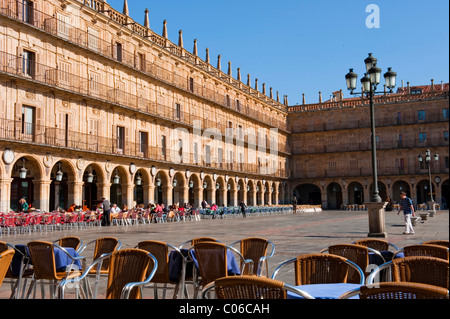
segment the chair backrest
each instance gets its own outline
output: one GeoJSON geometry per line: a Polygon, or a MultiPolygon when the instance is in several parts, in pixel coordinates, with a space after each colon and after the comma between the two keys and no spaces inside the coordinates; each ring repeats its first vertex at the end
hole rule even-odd
{"type": "Polygon", "coordinates": [[[447,240],[428,240],[430,241],[426,241],[421,244],[429,244],[443,246],[449,248],[449,241],[447,240]]]}
{"type": "Polygon", "coordinates": [[[36,279],[44,279],[53,280],[57,279],[53,245],[51,242],[41,241],[32,241],[27,244],[27,248],[30,255],[32,266],[33,264],[34,275],[36,279]]]}
{"type": "MultiPolygon", "coordinates": [[[[93,260],[95,260],[101,256],[103,254],[111,253],[116,250],[119,245],[119,241],[117,238],[113,237],[101,237],[103,238],[98,238],[95,243],[94,255],[93,260]]],[[[111,260],[107,259],[103,261],[102,265],[101,270],[107,270],[109,266],[110,261],[111,260]]]]}
{"type": "MultiPolygon", "coordinates": [[[[147,276],[147,273],[150,266],[151,258],[148,252],[140,249],[123,249],[112,252],[110,260],[110,266],[107,284],[106,299],[120,299],[124,288],[126,284],[134,282],[143,282],[147,276]]],[[[140,289],[135,288],[131,291],[129,299],[141,299],[141,294],[140,289]]]]}
{"type": "MultiPolygon", "coordinates": [[[[256,275],[258,270],[255,265],[258,265],[260,258],[266,256],[269,244],[269,242],[267,239],[256,237],[246,238],[240,241],[240,251],[244,258],[245,259],[249,259],[253,260],[253,274],[256,275]]],[[[247,268],[245,274],[247,274],[248,272],[247,268]]],[[[243,261],[241,261],[242,266],[243,261]]]]}
{"type": "Polygon", "coordinates": [[[6,274],[9,270],[12,259],[15,253],[15,249],[6,249],[8,250],[1,251],[0,254],[0,286],[1,286],[6,274]]]}
{"type": "Polygon", "coordinates": [[[215,288],[215,292],[218,299],[273,299],[287,299],[287,292],[284,286],[284,282],[277,280],[264,277],[252,276],[230,276],[216,279],[214,284],[215,288]]]}
{"type": "Polygon", "coordinates": [[[295,257],[295,279],[296,285],[316,284],[327,283],[346,283],[348,279],[349,267],[350,267],[346,261],[346,258],[340,256],[328,254],[306,254],[295,257]]]}
{"type": "Polygon", "coordinates": [[[225,244],[216,242],[199,242],[194,245],[195,257],[198,263],[198,267],[203,286],[219,278],[227,276],[227,247],[225,244]]]}
{"type": "Polygon", "coordinates": [[[420,256],[413,257],[409,257],[394,259],[391,266],[392,272],[392,277],[394,282],[412,282],[428,284],[437,286],[449,289],[449,261],[440,258],[420,256]]]}
{"type": "Polygon", "coordinates": [[[382,282],[375,285],[370,285],[362,286],[359,291],[359,298],[362,299],[448,299],[448,290],[444,288],[420,283],[392,282],[382,282]]]}
{"type": "Polygon", "coordinates": [[[65,236],[67,237],[63,237],[58,240],[58,245],[62,247],[70,247],[76,249],[74,250],[78,250],[82,244],[82,240],[78,237],[72,236],[65,236]]]}
{"type": "MultiPolygon", "coordinates": [[[[143,241],[138,243],[137,248],[144,250],[151,253],[157,260],[158,264],[158,268],[151,281],[157,283],[170,283],[169,274],[169,248],[167,244],[163,242],[157,241],[143,241]]],[[[152,264],[149,269],[153,268],[152,264]]]]}
{"type": "Polygon", "coordinates": [[[448,254],[449,249],[445,247],[436,245],[426,244],[417,244],[419,245],[415,245],[405,246],[402,250],[404,253],[404,257],[419,256],[426,256],[439,258],[447,260],[449,260],[449,252],[448,254]]]}
{"type": "MultiPolygon", "coordinates": [[[[336,255],[341,256],[355,263],[364,271],[368,274],[366,270],[368,269],[369,261],[369,251],[367,247],[362,245],[352,244],[337,244],[328,247],[328,253],[336,255]]],[[[347,282],[352,283],[360,283],[360,274],[354,268],[350,268],[348,276],[347,282]]]]}
{"type": "Polygon", "coordinates": [[[389,245],[390,245],[388,241],[379,239],[372,238],[368,238],[366,239],[361,239],[354,242],[354,244],[365,246],[376,250],[381,252],[382,251],[388,251],[389,249],[389,245]]]}
{"type": "Polygon", "coordinates": [[[193,246],[198,243],[201,242],[216,242],[218,241],[214,238],[210,237],[199,237],[195,238],[190,240],[192,241],[190,241],[192,246],[193,246]]]}

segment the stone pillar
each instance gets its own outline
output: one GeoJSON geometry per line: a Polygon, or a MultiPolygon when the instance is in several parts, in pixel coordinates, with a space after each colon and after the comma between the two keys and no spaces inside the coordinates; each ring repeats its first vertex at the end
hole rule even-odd
{"type": "Polygon", "coordinates": [[[110,200],[110,189],[111,183],[97,183],[98,195],[98,199],[100,200],[103,198],[110,200]]]}
{"type": "Polygon", "coordinates": [[[3,212],[9,212],[11,207],[10,203],[11,199],[11,184],[13,180],[13,178],[2,178],[4,179],[0,179],[0,211],[3,212]]]}
{"type": "Polygon", "coordinates": [[[368,237],[379,237],[386,238],[387,234],[385,224],[385,211],[384,209],[388,202],[369,202],[365,204],[368,210],[369,224],[369,230],[368,237]]]}
{"type": "Polygon", "coordinates": [[[155,201],[155,187],[156,186],[147,184],[143,186],[144,190],[144,201],[145,205],[148,205],[150,203],[154,203],[155,201]]]}
{"type": "Polygon", "coordinates": [[[133,196],[134,186],[133,184],[128,184],[130,185],[123,185],[123,189],[126,191],[124,192],[126,197],[124,202],[130,210],[133,206],[134,208],[134,200],[133,196]]]}
{"type": "Polygon", "coordinates": [[[32,183],[34,183],[34,198],[33,207],[34,207],[41,210],[42,211],[47,212],[49,211],[49,207],[50,191],[51,180],[36,180],[32,183]]]}

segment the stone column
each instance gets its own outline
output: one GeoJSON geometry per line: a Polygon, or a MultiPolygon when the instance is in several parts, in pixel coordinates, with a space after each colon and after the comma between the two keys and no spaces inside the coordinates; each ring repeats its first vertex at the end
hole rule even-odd
{"type": "Polygon", "coordinates": [[[41,210],[42,211],[47,212],[49,211],[49,207],[50,191],[51,180],[44,180],[40,179],[42,180],[36,180],[32,183],[34,183],[34,198],[33,207],[34,207],[41,210]]]}
{"type": "Polygon", "coordinates": [[[379,237],[386,238],[387,234],[385,224],[385,211],[384,209],[388,202],[369,202],[365,204],[368,209],[369,225],[369,230],[368,237],[379,237]]]}
{"type": "Polygon", "coordinates": [[[2,178],[4,179],[0,179],[0,211],[3,212],[8,212],[10,211],[11,203],[10,204],[11,198],[11,184],[13,180],[13,178],[2,178]]]}

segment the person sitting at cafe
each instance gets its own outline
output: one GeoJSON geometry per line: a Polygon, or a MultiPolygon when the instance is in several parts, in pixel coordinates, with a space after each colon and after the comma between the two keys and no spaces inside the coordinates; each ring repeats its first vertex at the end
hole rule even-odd
{"type": "Polygon", "coordinates": [[[26,198],[21,198],[19,201],[19,211],[22,212],[27,212],[29,208],[29,206],[25,199],[26,198]]]}
{"type": "Polygon", "coordinates": [[[74,212],[76,207],[76,204],[74,203],[65,211],[68,212],[74,212]]]}
{"type": "Polygon", "coordinates": [[[118,213],[121,211],[119,207],[118,208],[117,204],[113,204],[110,211],[110,216],[111,220],[118,217],[118,213]]]}

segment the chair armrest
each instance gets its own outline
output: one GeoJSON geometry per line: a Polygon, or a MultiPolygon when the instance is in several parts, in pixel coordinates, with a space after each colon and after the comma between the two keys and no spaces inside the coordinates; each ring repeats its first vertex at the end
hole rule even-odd
{"type": "Polygon", "coordinates": [[[104,254],[102,255],[91,264],[84,272],[81,276],[62,280],[58,287],[58,291],[59,299],[64,299],[64,291],[67,284],[74,284],[79,282],[85,278],[89,273],[90,271],[95,265],[100,264],[100,268],[104,259],[108,258],[113,254],[111,253],[107,253],[109,254],[104,254]]]}
{"type": "Polygon", "coordinates": [[[367,278],[366,285],[374,284],[376,279],[377,282],[380,282],[377,277],[382,270],[390,268],[392,261],[390,261],[381,265],[374,269],[371,273],[367,278]]]}
{"type": "Polygon", "coordinates": [[[358,271],[358,272],[360,275],[360,283],[362,286],[365,282],[365,275],[362,269],[355,263],[347,259],[346,262],[348,264],[353,268],[358,271]]]}
{"type": "Polygon", "coordinates": [[[152,271],[149,275],[145,280],[141,282],[137,282],[127,283],[124,287],[121,294],[121,299],[128,299],[131,292],[133,288],[140,287],[145,285],[149,283],[157,271],[158,265],[157,259],[150,253],[148,253],[148,255],[153,261],[153,267],[152,271]]]}

